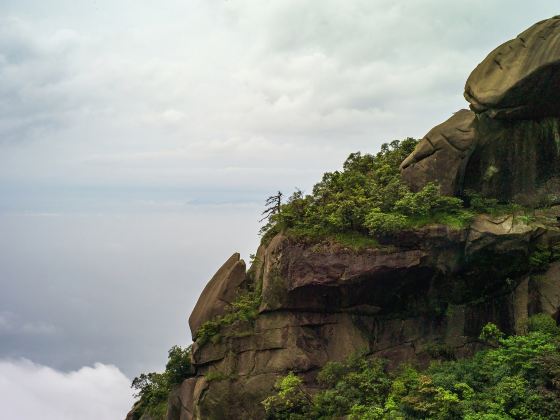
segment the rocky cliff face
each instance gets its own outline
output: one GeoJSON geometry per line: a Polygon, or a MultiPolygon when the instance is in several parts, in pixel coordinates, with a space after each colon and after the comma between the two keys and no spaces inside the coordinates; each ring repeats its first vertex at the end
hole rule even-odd
{"type": "Polygon", "coordinates": [[[401,165],[402,177],[414,191],[431,182],[438,182],[444,195],[461,195],[467,188],[504,201],[516,201],[536,207],[541,201],[549,204],[529,219],[514,212],[503,216],[478,215],[467,228],[454,229],[440,224],[402,231],[377,246],[354,249],[329,241],[305,241],[281,233],[261,245],[248,272],[238,254],[234,254],[218,271],[205,288],[189,320],[194,342],[192,357],[196,372],[170,394],[167,420],[206,419],[260,419],[265,416],[260,402],[271,393],[276,379],[291,371],[300,375],[309,389],[316,387],[316,373],[329,361],[341,361],[356,351],[387,358],[393,367],[406,360],[425,365],[441,351],[459,357],[473,353],[481,345],[477,338],[484,324],[492,321],[507,333],[522,332],[529,315],[542,311],[560,319],[560,263],[548,258],[560,245],[560,206],[554,205],[560,193],[558,182],[560,139],[558,96],[560,90],[560,18],[556,17],[537,24],[492,52],[470,75],[464,92],[472,110],[461,110],[429,132],[401,165]],[[222,324],[211,336],[203,332],[205,323],[228,315],[237,296],[249,292],[256,300],[258,314],[222,324]]]}
{"type": "MultiPolygon", "coordinates": [[[[222,419],[227,418],[260,419],[265,415],[259,402],[271,393],[276,380],[290,371],[303,375],[309,387],[314,387],[316,373],[329,361],[341,361],[356,351],[386,357],[394,366],[406,360],[427,363],[437,351],[451,352],[458,357],[472,353],[479,345],[478,334],[485,323],[494,322],[507,332],[521,331],[529,314],[544,311],[557,317],[560,306],[560,264],[554,262],[545,273],[534,275],[531,268],[531,255],[560,244],[560,231],[555,218],[560,215],[560,206],[539,213],[536,221],[528,224],[511,216],[496,218],[480,215],[468,229],[455,230],[442,226],[430,226],[417,231],[402,232],[398,241],[400,246],[391,245],[370,249],[354,250],[330,243],[313,244],[301,242],[280,234],[261,247],[246,280],[252,282],[261,293],[260,315],[253,321],[237,323],[223,329],[215,339],[202,345],[195,343],[193,361],[197,368],[197,376],[186,380],[170,399],[169,419],[222,419]]],[[[201,300],[194,311],[214,303],[201,300]]]]}

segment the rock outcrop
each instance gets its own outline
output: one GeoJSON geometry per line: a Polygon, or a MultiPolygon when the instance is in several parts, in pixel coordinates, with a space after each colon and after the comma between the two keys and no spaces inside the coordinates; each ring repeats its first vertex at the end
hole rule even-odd
{"type": "Polygon", "coordinates": [[[446,121],[432,129],[421,141],[410,156],[401,163],[402,179],[416,192],[429,182],[437,182],[440,186],[441,193],[447,195],[459,195],[462,191],[463,181],[466,165],[476,146],[476,115],[472,112],[464,109],[459,111],[446,121]]]}
{"type": "MultiPolygon", "coordinates": [[[[438,225],[401,233],[399,240],[402,246],[391,245],[355,250],[333,243],[308,243],[279,234],[261,248],[245,280],[261,291],[260,314],[254,321],[239,322],[225,328],[210,342],[194,343],[193,358],[197,376],[186,380],[170,397],[168,420],[241,418],[246,419],[262,419],[264,415],[260,402],[272,392],[275,381],[290,371],[301,374],[310,390],[315,387],[315,375],[329,361],[339,361],[358,351],[387,358],[393,366],[407,360],[426,365],[436,352],[441,350],[459,357],[470,354],[481,346],[477,338],[483,325],[492,321],[509,334],[522,330],[529,315],[543,310],[556,317],[560,308],[560,266],[555,262],[544,274],[532,272],[530,258],[537,250],[553,248],[560,244],[560,232],[555,218],[560,215],[560,206],[541,214],[530,225],[513,216],[492,217],[480,214],[469,228],[457,230],[438,225]]],[[[211,307],[216,303],[203,294],[197,305],[211,307]]]]}
{"type": "Polygon", "coordinates": [[[204,289],[192,313],[189,318],[189,325],[194,339],[198,328],[205,322],[219,316],[223,315],[237,295],[237,291],[241,284],[245,279],[246,267],[245,262],[241,259],[239,253],[235,253],[225,262],[208,283],[204,289]]]}
{"type": "Polygon", "coordinates": [[[560,52],[560,15],[537,23],[513,39],[501,45],[494,50],[476,67],[467,80],[464,95],[474,112],[487,114],[490,118],[503,119],[538,119],[543,117],[560,116],[560,52]]]}
{"type": "Polygon", "coordinates": [[[525,205],[557,201],[560,194],[560,34],[560,17],[555,17],[536,24],[514,39],[500,46],[490,53],[469,76],[465,89],[465,98],[469,101],[472,112],[461,110],[448,120],[432,129],[421,141],[414,152],[401,164],[402,176],[412,190],[417,191],[429,182],[439,182],[442,193],[448,195],[461,195],[466,190],[471,190],[502,201],[515,201],[525,205]]]}

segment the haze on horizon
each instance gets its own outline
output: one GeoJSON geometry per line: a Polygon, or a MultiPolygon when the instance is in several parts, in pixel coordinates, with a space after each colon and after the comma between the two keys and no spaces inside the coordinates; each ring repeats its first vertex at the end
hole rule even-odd
{"type": "Polygon", "coordinates": [[[298,187],[308,192],[325,171],[338,169],[351,151],[376,152],[383,142],[410,136],[418,138],[466,104],[461,94],[469,72],[494,48],[539,20],[558,14],[551,2],[418,0],[414,2],[379,0],[318,1],[274,0],[171,0],[157,4],[147,1],[0,0],[0,282],[0,401],[7,411],[30,417],[39,412],[46,419],[75,418],[93,394],[107,410],[93,418],[123,417],[131,401],[127,380],[142,372],[163,369],[167,350],[174,344],[186,345],[191,341],[186,320],[202,288],[227,257],[239,250],[245,259],[256,250],[259,217],[265,197],[278,190],[288,193],[298,187]],[[76,403],[68,407],[69,394],[76,403]]]}

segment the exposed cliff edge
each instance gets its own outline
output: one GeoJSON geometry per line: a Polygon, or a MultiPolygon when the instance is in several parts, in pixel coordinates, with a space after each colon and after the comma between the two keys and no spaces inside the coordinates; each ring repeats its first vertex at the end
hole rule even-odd
{"type": "Polygon", "coordinates": [[[257,289],[263,287],[259,316],[253,322],[240,322],[224,328],[211,340],[202,345],[195,343],[193,357],[198,376],[185,380],[170,402],[184,418],[216,419],[235,418],[242,419],[265,418],[260,402],[270,394],[277,379],[290,371],[303,375],[307,385],[313,387],[316,374],[328,361],[341,361],[356,352],[379,355],[396,364],[417,359],[428,363],[435,342],[458,356],[469,354],[479,346],[478,335],[486,322],[494,322],[508,333],[521,328],[530,314],[545,311],[558,318],[560,304],[560,281],[557,263],[553,263],[543,275],[531,276],[530,258],[533,253],[560,243],[560,232],[556,226],[556,216],[560,214],[560,208],[554,208],[539,216],[539,222],[528,225],[509,217],[497,219],[481,215],[469,229],[457,231],[441,226],[432,226],[407,234],[406,240],[411,246],[403,248],[351,250],[335,244],[305,244],[279,234],[266,246],[261,247],[249,276],[257,289]]]}
{"type": "MultiPolygon", "coordinates": [[[[189,377],[174,388],[168,398],[167,419],[265,419],[262,401],[272,393],[277,380],[289,372],[297,373],[311,392],[318,387],[317,374],[328,362],[345,360],[351,354],[375,355],[389,360],[389,370],[406,361],[425,366],[434,358],[434,348],[444,349],[456,358],[471,355],[483,346],[479,339],[481,328],[491,321],[507,334],[524,333],[529,316],[543,312],[560,320],[560,205],[560,122],[560,17],[555,17],[535,25],[495,50],[471,73],[464,94],[472,110],[461,110],[429,132],[400,166],[403,181],[411,191],[424,191],[435,182],[443,195],[465,198],[471,219],[461,224],[439,222],[407,223],[397,211],[406,201],[406,191],[390,210],[375,208],[370,214],[387,214],[396,230],[377,225],[365,216],[365,225],[377,230],[376,240],[355,246],[329,237],[309,238],[286,229],[269,230],[248,269],[238,253],[229,258],[205,287],[188,322],[194,339],[189,377]],[[508,211],[492,212],[474,209],[474,199],[511,204],[508,211]]],[[[137,416],[133,409],[127,418],[149,420],[150,415],[137,416]]]]}

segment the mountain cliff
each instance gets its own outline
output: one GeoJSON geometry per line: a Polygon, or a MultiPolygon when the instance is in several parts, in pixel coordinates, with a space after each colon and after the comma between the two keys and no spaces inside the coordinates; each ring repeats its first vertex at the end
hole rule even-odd
{"type": "MultiPolygon", "coordinates": [[[[325,388],[325,368],[359,354],[360,360],[384,360],[383,372],[397,371],[404,364],[425,370],[433,360],[467,358],[506,341],[481,339],[481,332],[490,327],[509,336],[529,334],[535,314],[546,314],[557,322],[560,317],[560,103],[560,16],[539,23],[492,51],[468,78],[464,92],[471,110],[460,110],[419,141],[409,139],[387,145],[376,156],[352,154],[341,172],[328,173],[308,197],[298,192],[271,214],[261,243],[248,268],[238,254],[233,254],[206,285],[189,319],[194,344],[188,353],[188,367],[166,395],[165,415],[168,420],[205,419],[331,418],[327,415],[310,414],[311,399],[325,388]],[[302,399],[303,417],[278,415],[276,392],[288,378],[300,388],[288,388],[302,399]]],[[[387,401],[374,415],[356,414],[356,418],[463,418],[456,410],[437,415],[403,414],[388,417],[387,401]]],[[[141,399],[127,418],[147,420],[160,417],[146,409],[141,399]]],[[[556,385],[541,385],[558,398],[556,385]]],[[[510,413],[498,418],[524,418],[510,413]]],[[[297,414],[297,403],[289,407],[297,414]]],[[[455,390],[458,399],[467,397],[455,390]]]]}

